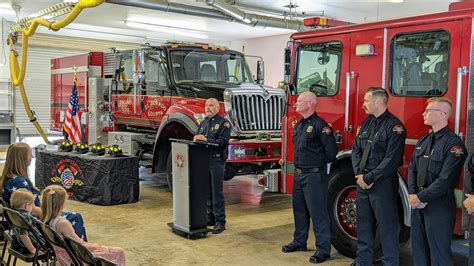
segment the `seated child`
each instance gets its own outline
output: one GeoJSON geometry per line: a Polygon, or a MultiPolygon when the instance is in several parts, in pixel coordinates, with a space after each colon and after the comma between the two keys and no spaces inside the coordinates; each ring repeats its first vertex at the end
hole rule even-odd
{"type": "MultiPolygon", "coordinates": [[[[67,195],[66,191],[63,187],[56,185],[50,185],[43,190],[41,207],[42,211],[42,221],[47,224],[60,235],[69,237],[84,245],[93,254],[98,257],[102,257],[118,265],[125,265],[125,254],[123,249],[118,247],[109,247],[97,244],[92,244],[85,241],[76,234],[70,221],[60,215],[65,207],[67,200],[67,195]]],[[[58,259],[62,265],[71,265],[71,260],[65,251],[55,247],[55,251],[58,259]]]]}
{"type": "MultiPolygon", "coordinates": [[[[31,213],[31,211],[35,205],[34,206],[35,197],[32,192],[26,189],[22,188],[15,191],[12,195],[10,201],[11,207],[19,212],[33,227],[35,229],[34,223],[36,219],[31,213]]],[[[14,236],[21,250],[18,251],[28,250],[30,253],[35,254],[37,248],[41,248],[41,245],[33,234],[34,233],[15,227],[13,227],[14,236]]],[[[37,232],[37,236],[41,236],[39,232],[37,232]]],[[[40,239],[40,241],[45,241],[44,239],[40,239]]]]}

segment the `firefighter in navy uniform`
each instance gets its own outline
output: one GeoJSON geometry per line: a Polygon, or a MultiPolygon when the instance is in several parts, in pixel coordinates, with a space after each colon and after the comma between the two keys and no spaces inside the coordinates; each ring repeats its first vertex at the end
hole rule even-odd
{"type": "Polygon", "coordinates": [[[286,253],[290,252],[307,250],[307,242],[310,223],[310,218],[312,219],[317,249],[313,256],[308,260],[312,263],[320,263],[326,261],[330,256],[331,247],[330,236],[330,222],[327,207],[328,177],[326,165],[334,161],[337,153],[337,149],[335,140],[332,129],[328,124],[315,113],[317,98],[315,94],[311,92],[304,92],[297,98],[296,111],[304,117],[294,126],[293,138],[295,170],[293,189],[293,207],[295,226],[294,238],[292,242],[282,247],[282,251],[286,253]]]}
{"type": "Polygon", "coordinates": [[[464,206],[469,215],[471,215],[470,221],[469,236],[469,261],[468,266],[474,266],[474,219],[472,216],[474,213],[474,158],[474,154],[471,154],[468,163],[468,170],[465,174],[464,179],[464,191],[466,198],[463,203],[464,206]]]}
{"type": "Polygon", "coordinates": [[[452,233],[454,229],[457,211],[454,193],[454,189],[459,183],[460,175],[466,156],[466,151],[461,139],[448,127],[448,121],[452,111],[452,102],[446,98],[432,98],[427,101],[427,106],[423,114],[424,124],[431,126],[432,132],[420,139],[416,145],[409,167],[408,178],[409,202],[412,208],[411,241],[414,265],[438,265],[446,266],[453,265],[451,246],[452,233]]]}
{"type": "Polygon", "coordinates": [[[398,118],[387,110],[388,94],[383,88],[370,87],[365,94],[363,108],[369,116],[365,120],[359,130],[358,135],[352,147],[352,163],[357,185],[357,196],[356,200],[357,212],[356,216],[357,222],[357,231],[358,239],[356,260],[350,265],[373,265],[375,228],[378,226],[382,248],[384,265],[399,265],[399,242],[397,202],[399,184],[398,183],[397,168],[402,165],[406,133],[405,128],[398,118]]]}
{"type": "Polygon", "coordinates": [[[200,123],[198,130],[198,134],[194,136],[194,141],[206,141],[212,143],[218,144],[218,148],[213,150],[211,155],[209,168],[210,174],[210,191],[207,202],[207,222],[208,226],[214,225],[212,233],[217,234],[223,232],[225,229],[226,220],[225,211],[225,204],[223,190],[223,186],[225,167],[225,162],[227,158],[229,137],[230,139],[231,128],[230,124],[226,119],[219,115],[220,108],[219,103],[216,99],[211,98],[206,101],[205,106],[206,119],[200,123]]]}

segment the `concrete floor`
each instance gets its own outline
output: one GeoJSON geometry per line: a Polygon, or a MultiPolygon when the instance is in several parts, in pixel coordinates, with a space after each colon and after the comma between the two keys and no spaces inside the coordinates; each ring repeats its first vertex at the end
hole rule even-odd
{"type": "MultiPolygon", "coordinates": [[[[308,251],[285,254],[281,252],[281,246],[291,241],[294,228],[291,201],[291,197],[283,194],[263,192],[253,177],[239,177],[225,183],[225,188],[227,219],[226,231],[217,235],[209,234],[207,238],[195,240],[189,240],[174,234],[167,225],[172,219],[172,196],[167,187],[165,179],[150,174],[149,170],[143,168],[140,173],[141,181],[140,199],[137,203],[112,206],[98,206],[69,200],[68,210],[80,212],[84,217],[90,242],[125,248],[128,265],[187,265],[191,264],[208,265],[284,265],[309,264],[308,259],[314,252],[314,236],[310,235],[308,251]]],[[[465,240],[457,239],[452,246],[455,253],[455,265],[467,265],[467,248],[465,240]]],[[[339,254],[333,248],[332,259],[322,265],[349,265],[353,260],[339,254]]],[[[401,250],[401,265],[412,265],[412,256],[409,246],[401,250]]],[[[35,173],[31,168],[29,173],[35,173]]]]}

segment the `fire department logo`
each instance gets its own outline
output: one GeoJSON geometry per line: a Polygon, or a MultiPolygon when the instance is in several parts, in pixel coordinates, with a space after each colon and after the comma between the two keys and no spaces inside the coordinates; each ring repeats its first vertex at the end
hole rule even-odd
{"type": "Polygon", "coordinates": [[[392,129],[392,131],[399,135],[404,133],[405,131],[405,130],[402,125],[395,125],[392,129]]]}
{"type": "Polygon", "coordinates": [[[460,156],[464,155],[464,149],[460,146],[455,146],[450,149],[451,156],[452,154],[455,157],[462,157],[460,156]]]}
{"type": "Polygon", "coordinates": [[[63,159],[58,162],[52,172],[52,178],[49,180],[54,184],[62,185],[65,189],[69,190],[75,186],[83,186],[84,184],[82,180],[83,173],[80,167],[77,163],[70,159],[63,159]]]}
{"type": "Polygon", "coordinates": [[[184,160],[184,155],[180,153],[176,153],[175,160],[176,166],[179,168],[183,168],[184,166],[185,158],[184,160]]]}
{"type": "Polygon", "coordinates": [[[330,135],[332,132],[331,128],[326,126],[327,127],[323,127],[322,132],[323,134],[330,135]]]}

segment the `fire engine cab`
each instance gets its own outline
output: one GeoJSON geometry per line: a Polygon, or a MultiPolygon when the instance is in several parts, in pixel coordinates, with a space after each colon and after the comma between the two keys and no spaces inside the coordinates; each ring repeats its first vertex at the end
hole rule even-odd
{"type": "MultiPolygon", "coordinates": [[[[454,104],[454,113],[448,125],[464,140],[470,154],[474,151],[474,114],[472,110],[474,103],[474,93],[471,89],[474,76],[471,71],[474,69],[472,57],[474,49],[473,36],[473,18],[474,4],[468,2],[452,3],[448,12],[409,18],[315,30],[293,34],[285,52],[285,79],[288,103],[283,121],[283,141],[284,177],[282,181],[282,190],[291,193],[293,183],[294,163],[292,140],[293,126],[300,117],[292,107],[298,95],[305,91],[314,91],[318,96],[317,113],[331,124],[334,129],[339,151],[337,162],[332,165],[330,177],[328,207],[331,219],[331,230],[332,244],[342,255],[355,257],[357,239],[356,222],[356,185],[351,163],[351,148],[358,130],[366,116],[362,107],[365,91],[372,86],[385,88],[389,94],[388,109],[406,125],[407,135],[403,166],[399,168],[399,207],[396,211],[400,212],[400,241],[405,242],[409,239],[410,207],[407,201],[407,168],[417,140],[429,132],[429,128],[423,124],[422,116],[428,97],[441,96],[450,98],[454,104]]],[[[455,192],[457,200],[457,221],[454,233],[461,236],[468,228],[468,217],[462,207],[462,179],[455,192]]],[[[381,254],[379,242],[377,252],[381,254]]]]}
{"type": "Polygon", "coordinates": [[[212,97],[221,101],[221,114],[232,123],[232,131],[226,170],[226,179],[243,174],[265,174],[272,185],[269,189],[274,191],[278,189],[278,161],[281,157],[281,117],[284,107],[284,91],[263,85],[263,61],[258,62],[257,81],[254,81],[243,54],[220,47],[216,47],[205,44],[172,43],[159,46],[146,46],[140,49],[125,51],[116,51],[110,54],[96,53],[60,58],[52,60],[52,95],[51,130],[61,131],[71,89],[73,74],[77,75],[77,83],[83,128],[87,143],[119,144],[126,155],[139,155],[141,166],[152,167],[154,172],[168,173],[168,185],[172,186],[170,138],[191,139],[197,132],[199,123],[205,119],[204,108],[205,100],[212,97]]]}

